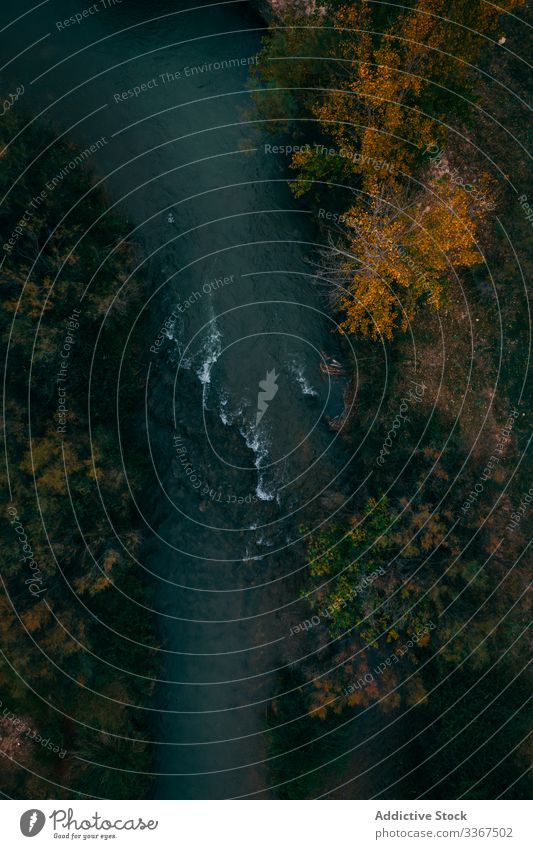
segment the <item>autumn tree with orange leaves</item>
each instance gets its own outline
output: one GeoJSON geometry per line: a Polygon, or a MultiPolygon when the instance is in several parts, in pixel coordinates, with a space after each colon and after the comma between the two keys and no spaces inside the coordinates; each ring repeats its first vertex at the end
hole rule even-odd
{"type": "Polygon", "coordinates": [[[477,229],[486,216],[486,209],[474,201],[464,189],[428,174],[426,187],[411,196],[406,192],[374,198],[365,209],[353,204],[346,214],[341,232],[330,231],[330,249],[326,253],[325,269],[329,277],[335,276],[339,283],[339,304],[345,316],[339,327],[345,332],[360,333],[375,339],[382,337],[391,339],[396,328],[405,332],[422,302],[438,309],[446,308],[448,281],[456,275],[458,269],[471,267],[483,262],[483,255],[477,243],[477,229]]]}

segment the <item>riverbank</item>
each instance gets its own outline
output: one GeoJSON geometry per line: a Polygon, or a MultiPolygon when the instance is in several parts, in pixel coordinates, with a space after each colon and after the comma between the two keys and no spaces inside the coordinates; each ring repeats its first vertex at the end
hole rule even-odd
{"type": "MultiPolygon", "coordinates": [[[[13,798],[130,798],[146,794],[148,785],[141,772],[148,767],[147,724],[137,705],[150,697],[157,649],[149,588],[135,571],[140,539],[138,518],[125,497],[121,473],[121,453],[113,426],[116,371],[125,341],[124,328],[136,313],[144,287],[140,276],[126,284],[127,296],[117,290],[134,268],[137,255],[127,239],[129,225],[109,210],[109,202],[96,183],[78,149],[46,125],[18,111],[2,119],[2,149],[3,234],[16,234],[5,242],[0,277],[5,294],[0,327],[6,345],[6,459],[3,482],[10,499],[1,539],[4,553],[2,607],[1,729],[0,750],[4,756],[2,792],[13,798]],[[47,144],[50,148],[35,162],[32,153],[47,144]],[[120,765],[120,772],[102,768],[101,762],[120,765]],[[99,271],[100,259],[107,255],[104,275],[99,271]],[[106,323],[101,327],[102,315],[110,308],[106,323]],[[65,177],[63,165],[74,162],[65,177]]],[[[138,413],[125,402],[123,412],[129,424],[122,430],[123,448],[138,447],[138,413]]],[[[140,376],[134,366],[123,373],[122,393],[127,398],[140,376]]],[[[144,473],[140,465],[132,474],[138,487],[144,473]]]]}

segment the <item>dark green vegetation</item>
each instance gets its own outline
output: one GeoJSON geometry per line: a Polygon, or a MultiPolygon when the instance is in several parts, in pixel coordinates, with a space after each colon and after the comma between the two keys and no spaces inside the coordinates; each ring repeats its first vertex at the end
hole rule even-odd
{"type": "MultiPolygon", "coordinates": [[[[4,793],[17,798],[67,798],[85,794],[110,798],[136,798],[147,793],[147,782],[138,774],[150,765],[146,744],[131,741],[146,739],[147,713],[133,706],[148,702],[155,662],[154,639],[149,590],[135,557],[140,545],[139,524],[125,478],[118,437],[116,389],[121,358],[124,353],[119,402],[122,449],[126,457],[135,452],[140,438],[135,351],[126,341],[139,302],[140,286],[133,278],[119,291],[134,266],[134,251],[124,240],[128,224],[109,212],[106,198],[82,162],[67,171],[55,186],[53,180],[80,152],[37,121],[24,130],[25,119],[8,115],[2,120],[0,174],[2,197],[2,242],[13,239],[0,273],[3,296],[1,331],[7,353],[5,423],[9,482],[3,470],[4,501],[2,539],[4,585],[1,598],[0,741],[4,793]]],[[[137,462],[128,482],[136,492],[143,480],[137,462]]]]}
{"type": "MultiPolygon", "coordinates": [[[[330,304],[343,329],[357,341],[359,386],[354,411],[342,432],[364,469],[372,472],[365,488],[308,546],[309,571],[304,593],[312,592],[311,614],[319,617],[324,641],[336,638],[305,672],[316,683],[300,687],[294,701],[294,713],[308,711],[310,722],[273,726],[273,754],[299,746],[312,752],[313,764],[328,760],[328,750],[310,742],[325,729],[369,709],[409,716],[409,724],[395,746],[409,742],[397,780],[384,794],[390,797],[468,798],[529,797],[531,690],[528,651],[531,510],[520,507],[531,486],[527,394],[530,319],[525,283],[531,268],[531,226],[523,200],[532,197],[523,145],[527,143],[527,68],[519,57],[528,55],[527,27],[484,3],[429,3],[413,1],[399,8],[362,2],[320,4],[325,11],[309,16],[291,10],[270,29],[258,68],[257,108],[278,143],[299,145],[291,160],[293,192],[315,213],[325,249],[321,258],[323,277],[332,283],[330,304]],[[514,56],[497,45],[510,42],[514,56]],[[456,25],[434,18],[439,11],[456,25]]],[[[295,754],[273,761],[273,784],[283,782],[283,796],[317,796],[316,784],[291,779],[306,771],[306,759],[295,754]]],[[[280,718],[292,717],[293,708],[276,706],[280,718]]],[[[355,759],[346,763],[346,776],[358,773],[355,759]]],[[[500,6],[521,15],[521,2],[500,6]]]]}

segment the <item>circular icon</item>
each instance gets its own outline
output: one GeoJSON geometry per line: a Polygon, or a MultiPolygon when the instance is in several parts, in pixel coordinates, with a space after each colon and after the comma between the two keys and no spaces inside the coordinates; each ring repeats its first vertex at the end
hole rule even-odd
{"type": "Polygon", "coordinates": [[[45,824],[46,818],[44,813],[37,809],[31,809],[22,814],[20,821],[20,828],[23,835],[28,837],[32,837],[38,834],[43,828],[45,824]]]}

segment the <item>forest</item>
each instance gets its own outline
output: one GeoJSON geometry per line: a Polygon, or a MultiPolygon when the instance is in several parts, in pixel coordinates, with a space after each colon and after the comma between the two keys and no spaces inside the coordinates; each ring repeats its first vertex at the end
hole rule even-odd
{"type": "MultiPolygon", "coordinates": [[[[171,66],[192,69],[162,102],[160,88],[143,83],[164,60],[127,18],[134,47],[116,48],[105,69],[93,74],[101,88],[87,96],[87,110],[107,97],[101,135],[84,145],[30,107],[23,88],[4,104],[0,134],[2,336],[4,353],[2,583],[0,594],[0,746],[5,799],[145,799],[184,788],[191,799],[199,786],[219,799],[257,780],[249,794],[268,799],[365,798],[370,786],[389,799],[527,799],[531,797],[531,542],[530,383],[531,171],[527,155],[529,73],[526,0],[406,0],[401,4],[363,0],[262,0],[249,4],[236,29],[233,8],[201,15],[228,14],[228,31],[245,45],[219,48],[165,20],[150,38],[188,44],[171,66]],[[253,402],[231,411],[229,387],[216,385],[218,361],[231,346],[220,329],[227,314],[260,304],[249,323],[256,351],[266,336],[284,335],[294,291],[286,281],[284,242],[300,243],[296,224],[310,220],[314,243],[304,235],[305,261],[324,315],[309,319],[309,335],[331,322],[332,355],[314,348],[324,376],[344,379],[339,415],[315,414],[318,394],[301,372],[286,397],[317,422],[300,441],[312,463],[324,434],[351,460],[334,471],[335,485],[302,516],[296,543],[284,527],[283,546],[269,528],[294,514],[302,491],[267,490],[263,477],[271,466],[257,426],[279,420],[279,444],[292,422],[275,417],[274,399],[290,369],[273,361],[255,375],[249,348],[237,363],[253,402]],[[149,233],[124,211],[94,163],[109,155],[109,169],[149,233]],[[287,302],[272,318],[266,305],[282,291],[287,302]],[[297,662],[291,654],[296,634],[306,640],[297,662]],[[285,629],[294,599],[304,613],[285,629]],[[302,214],[276,226],[278,212],[302,214]],[[251,410],[255,430],[238,418],[251,410]],[[371,759],[362,745],[377,740],[371,759]],[[211,332],[204,346],[197,325],[211,332]],[[140,127],[141,144],[126,133],[140,127]]],[[[85,25],[106,27],[104,12],[85,25]]],[[[222,372],[233,390],[236,370],[222,372]]]]}
{"type": "MultiPolygon", "coordinates": [[[[89,159],[69,141],[56,142],[53,129],[36,121],[21,135],[29,117],[14,111],[3,120],[1,170],[3,232],[11,234],[0,272],[4,303],[0,315],[2,339],[8,342],[4,416],[9,465],[3,465],[3,491],[9,493],[2,530],[3,561],[1,606],[0,729],[3,753],[3,793],[14,798],[132,798],[147,791],[141,769],[148,763],[145,713],[137,707],[152,691],[150,664],[156,664],[139,644],[154,642],[155,629],[150,607],[150,588],[139,577],[133,554],[140,549],[139,521],[124,481],[117,433],[113,429],[117,373],[124,344],[124,317],[136,307],[144,282],[132,276],[135,266],[135,247],[126,241],[127,222],[108,212],[108,200],[91,172],[89,159]],[[100,336],[101,316],[112,307],[110,319],[100,336]],[[46,152],[35,162],[33,152],[43,145],[46,152]],[[99,767],[102,761],[120,768],[119,772],[99,767]],[[67,180],[60,179],[63,169],[73,163],[67,180]],[[144,608],[130,596],[144,599],[144,608]]],[[[134,398],[137,375],[128,369],[121,401],[129,412],[129,430],[121,436],[134,449],[139,440],[134,398]]]]}
{"type": "MultiPolygon", "coordinates": [[[[531,489],[526,452],[530,436],[522,363],[528,358],[528,316],[523,280],[531,269],[531,222],[520,211],[520,196],[529,197],[523,98],[528,96],[524,28],[510,13],[524,4],[418,0],[401,6],[363,2],[288,5],[273,21],[258,61],[255,106],[278,145],[290,150],[291,190],[315,215],[322,245],[314,264],[342,334],[356,339],[360,360],[357,402],[343,431],[355,449],[380,398],[380,353],[385,347],[390,369],[380,414],[387,427],[360,450],[361,461],[374,471],[366,490],[343,518],[313,534],[307,548],[308,583],[302,591],[330,638],[329,648],[307,665],[308,683],[297,692],[294,710],[277,706],[285,719],[305,713],[326,727],[322,753],[309,755],[318,764],[334,754],[335,716],[354,719],[362,708],[409,715],[414,740],[407,750],[410,782],[397,784],[391,792],[416,797],[430,785],[432,798],[529,798],[532,784],[526,774],[531,755],[529,727],[531,678],[528,668],[528,644],[531,517],[519,523],[516,508],[531,489]],[[514,92],[503,111],[498,85],[514,92]],[[513,53],[496,49],[509,40],[513,53]]],[[[320,774],[308,775],[302,767],[317,728],[273,722],[274,777],[286,799],[316,793],[320,774]]],[[[343,759],[345,773],[354,764],[343,759]]]]}

